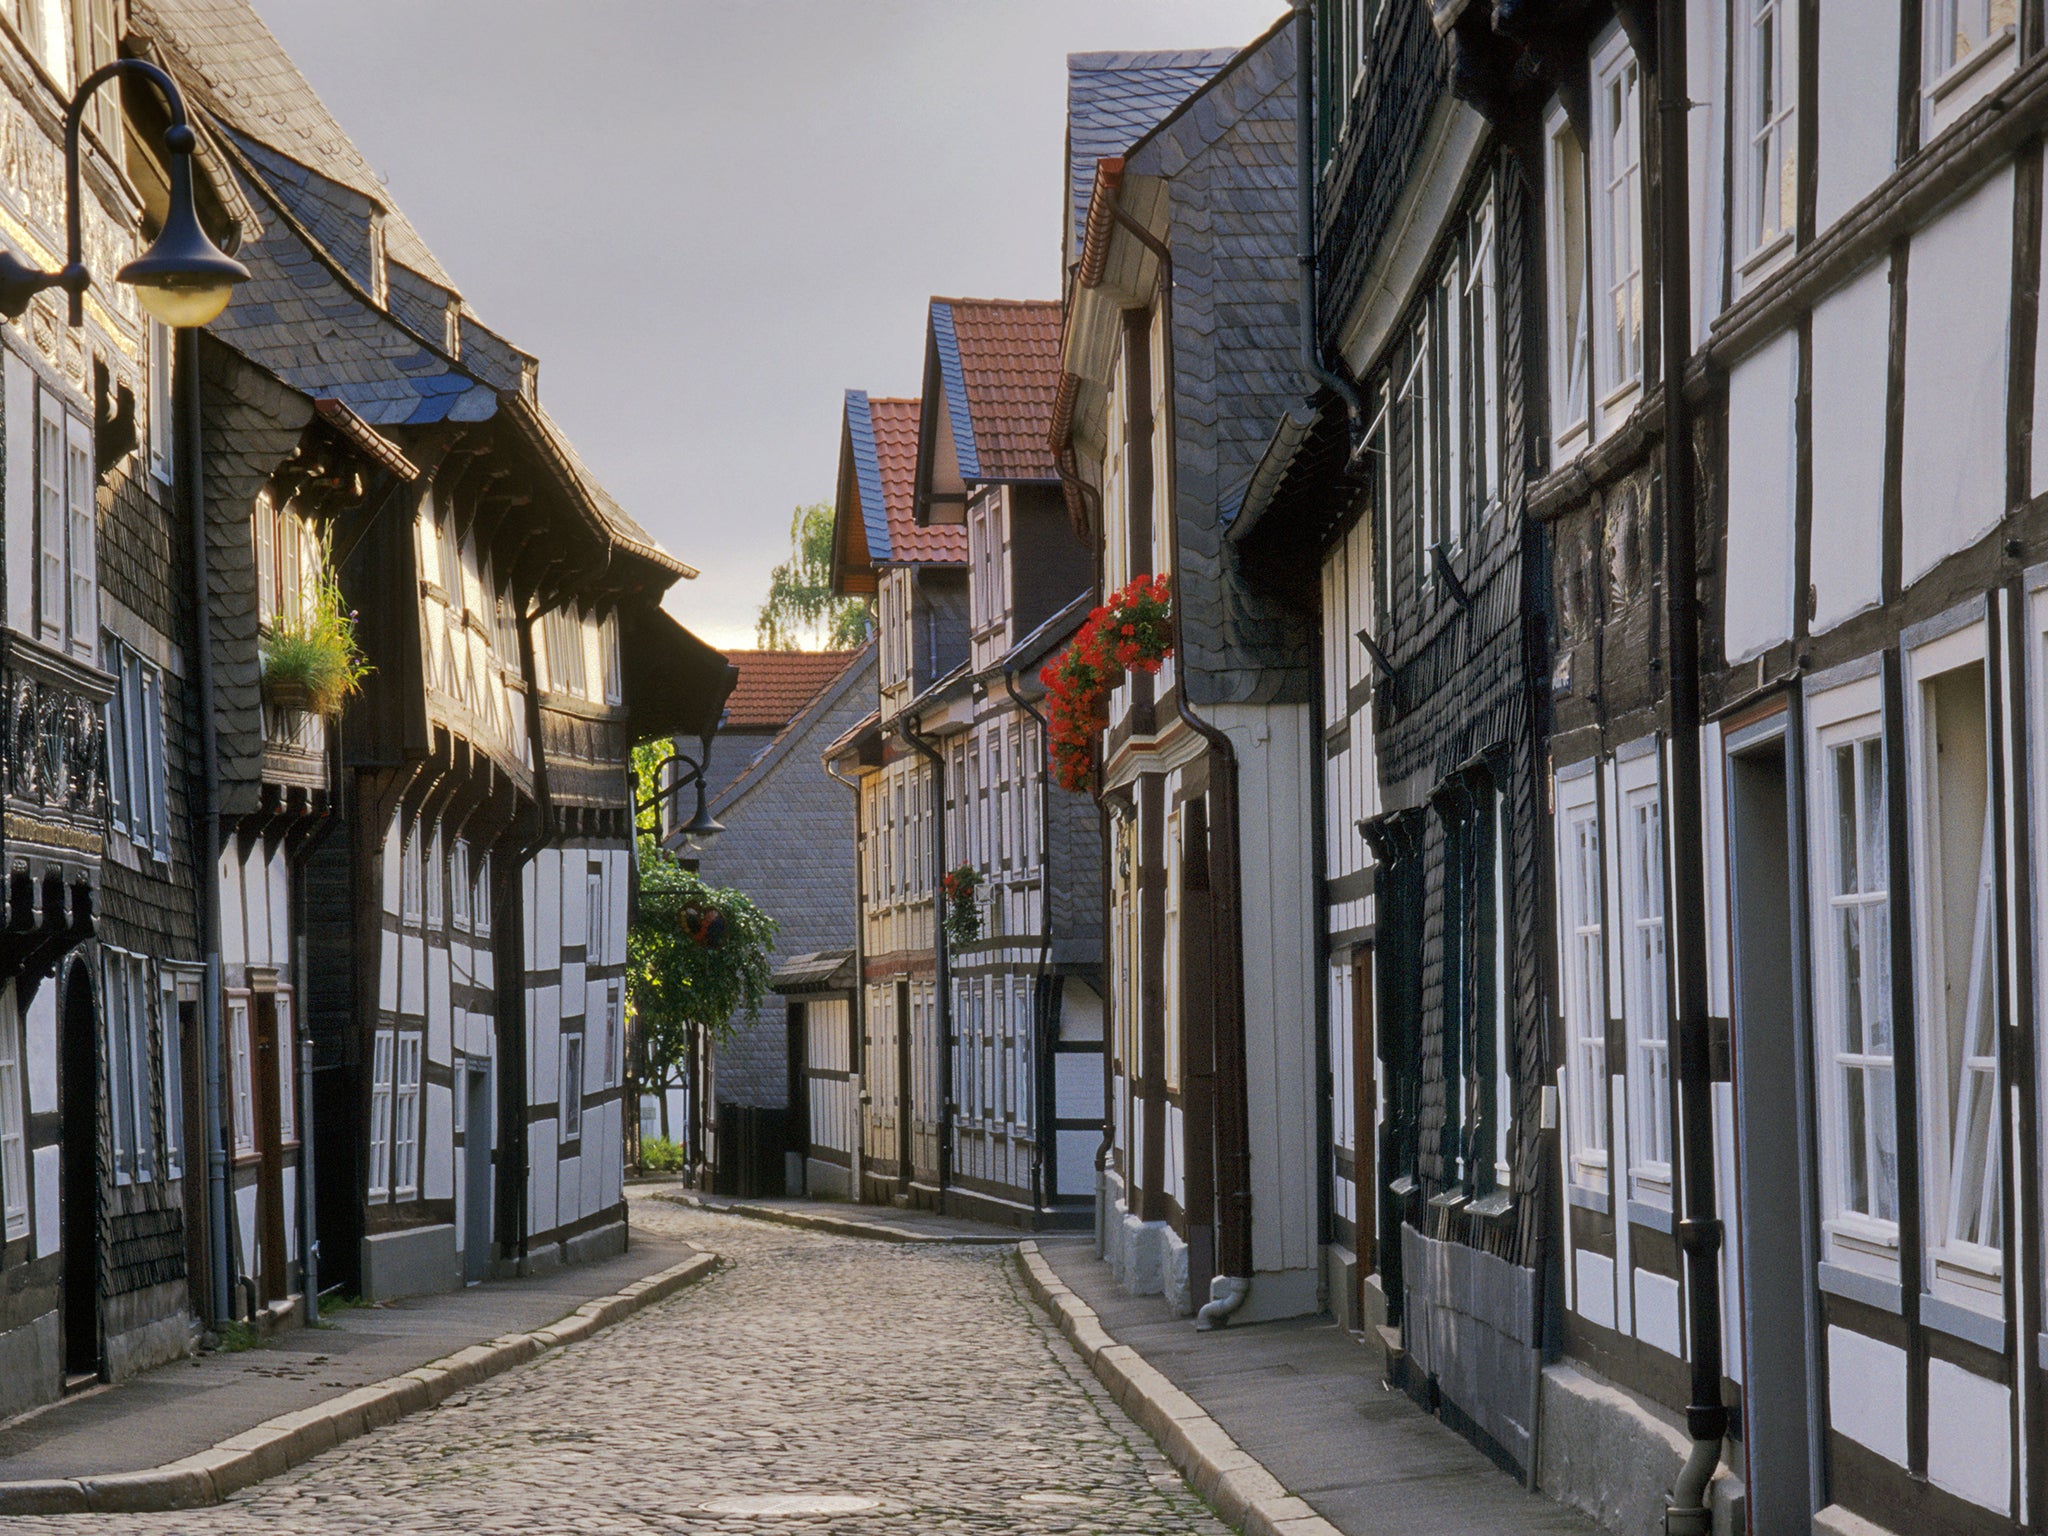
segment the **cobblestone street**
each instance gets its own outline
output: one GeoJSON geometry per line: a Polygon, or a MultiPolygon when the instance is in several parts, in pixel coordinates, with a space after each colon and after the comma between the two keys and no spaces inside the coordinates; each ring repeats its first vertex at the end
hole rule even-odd
{"type": "Polygon", "coordinates": [[[717,1251],[728,1263],[718,1274],[610,1330],[249,1490],[219,1508],[176,1514],[12,1520],[8,1532],[371,1532],[1069,1532],[1224,1535],[1225,1530],[1023,1296],[1010,1250],[906,1246],[796,1231],[637,1199],[632,1221],[717,1251]]]}

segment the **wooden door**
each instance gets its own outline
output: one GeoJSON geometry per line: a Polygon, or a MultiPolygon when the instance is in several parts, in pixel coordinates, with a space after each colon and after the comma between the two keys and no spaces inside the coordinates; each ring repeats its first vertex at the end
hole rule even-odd
{"type": "Polygon", "coordinates": [[[265,1302],[280,1300],[290,1293],[286,1261],[286,1215],[283,1197],[279,1049],[276,1001],[272,994],[258,994],[253,998],[255,1046],[251,1067],[256,1110],[259,1259],[261,1292],[265,1302]]]}

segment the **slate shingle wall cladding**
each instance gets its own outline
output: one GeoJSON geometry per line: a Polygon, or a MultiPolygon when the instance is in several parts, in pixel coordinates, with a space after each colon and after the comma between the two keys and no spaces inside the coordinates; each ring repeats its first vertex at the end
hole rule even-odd
{"type": "Polygon", "coordinates": [[[1092,796],[1054,789],[1049,795],[1048,854],[1051,862],[1053,959],[1060,967],[1099,971],[1102,953],[1104,910],[1100,813],[1092,796]]]}
{"type": "Polygon", "coordinates": [[[211,620],[216,726],[219,749],[222,811],[230,818],[259,810],[264,743],[259,689],[260,669],[251,514],[258,492],[296,447],[313,412],[310,398],[281,384],[225,346],[203,335],[200,342],[202,419],[207,468],[207,508],[211,565],[211,620]]]}
{"type": "MultiPolygon", "coordinates": [[[[824,748],[870,712],[877,684],[875,654],[872,650],[831,684],[819,704],[793,724],[736,794],[718,803],[716,813],[727,828],[702,859],[701,873],[708,882],[744,889],[778,924],[776,958],[853,945],[855,938],[855,824],[852,792],[826,774],[820,760],[824,748]]],[[[719,1102],[761,1107],[785,1106],[787,1058],[784,999],[770,994],[756,1011],[734,1015],[731,1036],[716,1047],[714,1081],[719,1102]]]]}
{"type": "Polygon", "coordinates": [[[1244,583],[1222,536],[1277,420],[1303,393],[1298,334],[1299,267],[1295,254],[1295,139],[1294,38],[1287,27],[1226,71],[1131,156],[1128,173],[1169,177],[1173,261],[1174,489],[1180,546],[1177,578],[1185,651],[1179,665],[1192,702],[1295,703],[1310,699],[1313,633],[1301,618],[1244,583]]]}

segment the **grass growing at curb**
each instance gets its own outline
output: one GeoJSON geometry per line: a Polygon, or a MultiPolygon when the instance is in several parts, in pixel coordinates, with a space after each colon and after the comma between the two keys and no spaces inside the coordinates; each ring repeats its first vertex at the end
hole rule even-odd
{"type": "Polygon", "coordinates": [[[229,1320],[222,1323],[216,1331],[213,1351],[217,1353],[240,1353],[259,1346],[262,1338],[250,1324],[237,1320],[229,1320]]]}

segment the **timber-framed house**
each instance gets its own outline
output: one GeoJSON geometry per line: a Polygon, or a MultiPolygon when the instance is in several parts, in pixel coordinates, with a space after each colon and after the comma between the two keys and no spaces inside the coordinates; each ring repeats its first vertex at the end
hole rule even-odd
{"type": "Polygon", "coordinates": [[[1028,1226],[1091,1222],[1103,1097],[1098,813],[1090,797],[1059,788],[1050,777],[1041,664],[1072,635],[1092,603],[1092,559],[1066,517],[1048,432],[1058,382],[1059,303],[937,298],[929,308],[915,503],[921,524],[965,529],[969,622],[967,667],[919,695],[908,708],[915,730],[943,755],[944,839],[929,852],[939,876],[966,868],[980,879],[963,906],[974,914],[944,946],[954,1120],[945,1209],[1028,1226]]]}
{"type": "Polygon", "coordinates": [[[284,1040],[287,1007],[312,1044],[315,1212],[323,1283],[381,1298],[461,1285],[465,1279],[615,1251],[624,1243],[625,928],[634,875],[627,752],[634,738],[715,731],[731,669],[659,610],[661,592],[692,570],[657,547],[602,489],[537,402],[535,362],[482,326],[268,32],[246,7],[159,0],[155,34],[262,232],[243,247],[252,280],[194,355],[221,461],[206,510],[224,588],[211,645],[218,719],[231,768],[219,794],[221,1019],[232,1100],[266,1039],[284,1040]],[[371,671],[334,728],[295,722],[263,677],[266,593],[288,607],[310,554],[338,580],[371,671]],[[289,455],[310,427],[348,456],[343,494],[316,509],[289,455]],[[322,745],[332,825],[306,833],[322,745]],[[237,455],[236,433],[270,430],[265,452],[237,455]],[[316,315],[323,346],[302,344],[316,315]]]}
{"type": "Polygon", "coordinates": [[[950,1048],[940,987],[936,852],[941,833],[941,762],[937,749],[917,735],[905,711],[913,698],[967,662],[969,627],[965,529],[958,525],[920,525],[914,513],[920,406],[918,400],[875,398],[856,390],[845,394],[833,540],[833,588],[836,595],[873,595],[876,610],[877,708],[824,752],[826,770],[855,788],[856,804],[859,987],[855,1033],[863,1098],[856,1192],[859,1200],[940,1207],[950,1174],[950,1048]]]}
{"type": "MultiPolygon", "coordinates": [[[[1244,581],[1221,538],[1274,420],[1292,403],[1297,287],[1292,242],[1296,52],[1286,23],[1215,67],[1179,102],[1163,102],[1111,151],[1070,123],[1069,144],[1093,142],[1097,158],[1071,167],[1089,189],[1073,227],[1053,443],[1075,515],[1097,549],[1098,594],[1116,593],[1137,576],[1165,576],[1173,594],[1174,652],[1157,674],[1131,673],[1111,692],[1099,745],[1100,795],[1107,809],[1110,1122],[1098,1234],[1119,1282],[1213,1321],[1313,1314],[1322,1304],[1317,1200],[1302,1176],[1315,1165],[1319,1138],[1312,823],[1300,786],[1311,766],[1312,629],[1244,581]]],[[[1114,85],[1070,77],[1070,106],[1114,85]]],[[[1138,101],[1149,87],[1142,55],[1125,59],[1138,101]]]]}

